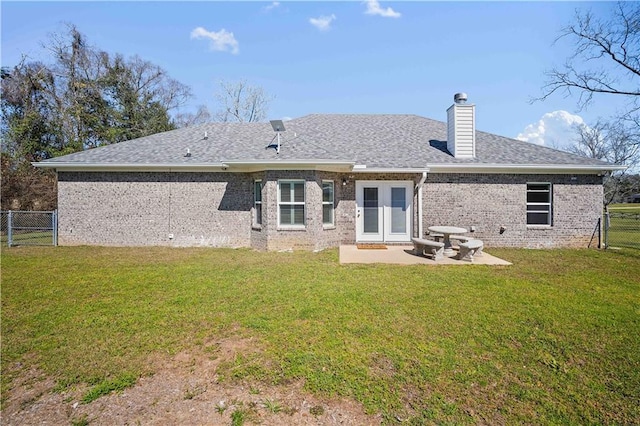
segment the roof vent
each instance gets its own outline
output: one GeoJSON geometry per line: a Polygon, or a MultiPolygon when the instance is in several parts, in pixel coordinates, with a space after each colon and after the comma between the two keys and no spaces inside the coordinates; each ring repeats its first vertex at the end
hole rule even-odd
{"type": "Polygon", "coordinates": [[[206,140],[208,139],[208,135],[206,130],[204,133],[204,135],[203,139],[206,140]]]}
{"type": "Polygon", "coordinates": [[[281,139],[281,132],[285,131],[285,129],[282,120],[271,120],[270,123],[273,129],[276,133],[276,136],[272,139],[272,143],[270,146],[273,144],[273,140],[277,138],[276,152],[278,155],[280,151],[281,139]]]}
{"type": "Polygon", "coordinates": [[[461,93],[456,93],[454,96],[454,102],[457,104],[463,104],[467,102],[467,94],[463,92],[459,92],[461,93]]]}

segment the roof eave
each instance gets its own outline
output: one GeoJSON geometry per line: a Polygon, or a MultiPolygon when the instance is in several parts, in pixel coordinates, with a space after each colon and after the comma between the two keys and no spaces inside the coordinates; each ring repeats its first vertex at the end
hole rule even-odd
{"type": "Polygon", "coordinates": [[[147,164],[125,163],[89,163],[67,162],[35,162],[31,165],[40,168],[51,168],[60,171],[88,171],[95,172],[100,171],[123,172],[170,172],[174,171],[195,172],[207,171],[212,172],[230,171],[235,172],[254,172],[268,170],[319,170],[324,171],[347,172],[352,170],[355,163],[351,161],[319,160],[298,161],[294,160],[272,161],[235,161],[231,160],[218,163],[186,163],[182,164],[172,163],[151,163],[147,164]]]}
{"type": "Polygon", "coordinates": [[[128,172],[159,172],[182,171],[190,171],[194,172],[203,171],[224,171],[228,166],[223,163],[188,163],[184,164],[168,163],[152,163],[146,164],[124,163],[97,163],[57,162],[35,162],[31,164],[38,168],[50,168],[59,171],[88,171],[95,172],[99,171],[128,172]]]}
{"type": "Polygon", "coordinates": [[[431,171],[428,167],[420,168],[410,167],[406,168],[390,167],[368,167],[365,165],[355,165],[352,171],[354,173],[423,173],[431,171]]]}
{"type": "Polygon", "coordinates": [[[518,174],[545,173],[543,174],[602,174],[610,172],[626,170],[628,166],[613,165],[609,164],[597,165],[581,165],[559,164],[430,164],[429,168],[432,173],[482,173],[497,174],[501,173],[518,174]]]}
{"type": "Polygon", "coordinates": [[[231,171],[238,172],[255,172],[269,170],[312,170],[336,172],[348,172],[352,170],[355,164],[353,161],[331,160],[281,160],[273,161],[251,160],[228,160],[223,163],[228,166],[231,171]]]}

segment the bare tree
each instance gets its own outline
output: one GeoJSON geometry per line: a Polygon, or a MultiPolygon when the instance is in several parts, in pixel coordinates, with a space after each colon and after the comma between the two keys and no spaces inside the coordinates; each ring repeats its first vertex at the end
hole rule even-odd
{"type": "Polygon", "coordinates": [[[211,115],[207,107],[203,105],[200,105],[195,113],[188,112],[184,113],[177,113],[174,117],[173,124],[178,128],[193,126],[213,121],[211,115]]]}
{"type": "Polygon", "coordinates": [[[582,108],[588,106],[593,100],[594,94],[608,94],[628,97],[631,102],[630,109],[627,114],[637,112],[640,106],[640,3],[627,2],[617,4],[610,19],[598,19],[591,11],[585,12],[576,11],[575,22],[564,28],[556,41],[565,38],[569,38],[575,41],[575,50],[562,67],[553,68],[545,73],[547,80],[543,88],[542,100],[559,91],[563,92],[568,96],[579,93],[578,106],[582,108]]]}
{"type": "MultiPolygon", "coordinates": [[[[630,125],[623,119],[609,121],[599,120],[592,126],[581,125],[576,127],[576,139],[568,151],[583,156],[607,161],[613,164],[626,165],[632,172],[640,163],[640,132],[637,126],[630,125]]],[[[613,173],[605,178],[605,193],[604,204],[608,205],[612,202],[620,202],[630,195],[629,191],[639,191],[635,187],[629,186],[626,171],[613,173]]]]}
{"type": "MultiPolygon", "coordinates": [[[[563,93],[567,96],[578,95],[577,108],[585,108],[594,102],[596,95],[614,96],[628,100],[626,109],[607,119],[600,119],[593,127],[581,126],[576,127],[576,139],[569,151],[592,158],[600,159],[615,164],[628,166],[628,170],[635,173],[640,161],[640,3],[620,2],[613,7],[610,18],[597,17],[592,11],[576,11],[575,22],[563,28],[556,42],[562,39],[569,39],[575,43],[573,54],[569,56],[563,66],[554,68],[545,72],[547,79],[542,89],[543,95],[536,100],[544,100],[555,93],[563,93]]],[[[615,172],[605,178],[605,205],[621,199],[628,180],[625,172],[615,172]]]]}
{"type": "Polygon", "coordinates": [[[244,79],[236,82],[220,82],[220,89],[216,92],[215,96],[221,106],[215,117],[217,121],[226,122],[232,121],[243,122],[258,122],[266,119],[269,104],[273,97],[267,94],[261,87],[248,85],[244,79]]]}
{"type": "Polygon", "coordinates": [[[620,121],[616,122],[599,120],[591,127],[584,125],[577,126],[576,131],[577,137],[574,144],[569,149],[569,151],[586,157],[604,160],[614,164],[622,164],[627,165],[631,169],[639,164],[640,142],[637,132],[635,134],[631,128],[626,126],[620,121]]]}

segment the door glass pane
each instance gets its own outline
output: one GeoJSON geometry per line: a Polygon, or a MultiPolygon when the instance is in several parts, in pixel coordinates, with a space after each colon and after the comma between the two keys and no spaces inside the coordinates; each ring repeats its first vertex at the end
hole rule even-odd
{"type": "Polygon", "coordinates": [[[406,188],[391,188],[391,233],[406,233],[406,188]]]}
{"type": "Polygon", "coordinates": [[[363,232],[368,233],[379,233],[378,214],[378,188],[363,188],[363,232]]]}

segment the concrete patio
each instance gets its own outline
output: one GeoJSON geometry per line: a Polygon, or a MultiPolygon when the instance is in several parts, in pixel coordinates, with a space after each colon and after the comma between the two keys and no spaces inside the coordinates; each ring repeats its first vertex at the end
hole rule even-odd
{"type": "Polygon", "coordinates": [[[435,261],[430,258],[413,254],[413,246],[409,245],[395,246],[390,245],[383,249],[360,249],[355,245],[341,245],[339,251],[340,264],[359,263],[359,264],[374,263],[399,264],[410,265],[414,264],[437,265],[511,265],[511,263],[502,259],[495,257],[484,251],[482,256],[475,256],[473,262],[469,262],[447,257],[441,260],[435,261]]]}

